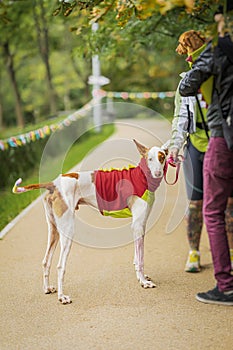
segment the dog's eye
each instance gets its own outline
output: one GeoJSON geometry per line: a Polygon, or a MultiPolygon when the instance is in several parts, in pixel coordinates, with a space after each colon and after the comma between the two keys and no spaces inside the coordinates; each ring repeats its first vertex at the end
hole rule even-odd
{"type": "Polygon", "coordinates": [[[148,161],[152,161],[153,160],[151,156],[148,160],[148,161]]]}

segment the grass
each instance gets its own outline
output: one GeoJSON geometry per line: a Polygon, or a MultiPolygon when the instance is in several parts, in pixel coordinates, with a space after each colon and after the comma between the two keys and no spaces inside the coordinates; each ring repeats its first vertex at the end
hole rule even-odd
{"type": "MultiPolygon", "coordinates": [[[[78,142],[74,144],[69,152],[66,157],[63,167],[63,172],[66,172],[82,160],[88,152],[94,148],[113,134],[114,130],[114,124],[109,124],[103,126],[101,133],[95,133],[93,130],[89,131],[80,138],[78,142]]],[[[25,193],[21,195],[16,195],[12,193],[12,189],[10,187],[0,191],[0,231],[22,211],[26,207],[42,193],[39,191],[30,191],[25,193]]],[[[38,164],[38,168],[28,177],[24,179],[24,183],[38,183],[38,178],[39,166],[38,164]]]]}

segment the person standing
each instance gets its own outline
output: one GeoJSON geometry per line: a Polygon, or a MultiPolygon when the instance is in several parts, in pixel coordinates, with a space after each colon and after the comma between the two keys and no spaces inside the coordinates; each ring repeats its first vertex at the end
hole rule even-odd
{"type": "MultiPolygon", "coordinates": [[[[183,166],[186,188],[187,197],[189,202],[186,214],[187,232],[187,236],[189,247],[189,252],[187,261],[185,267],[185,272],[198,272],[201,270],[200,261],[200,253],[199,249],[203,223],[202,204],[203,206],[203,175],[202,175],[204,155],[206,151],[209,136],[202,119],[203,117],[206,124],[206,117],[208,105],[210,103],[213,81],[213,77],[210,77],[207,82],[203,84],[198,94],[198,104],[195,96],[185,97],[181,97],[179,93],[179,85],[175,96],[175,105],[174,118],[172,124],[172,135],[171,140],[166,144],[169,150],[169,154],[175,161],[180,150],[185,144],[184,153],[184,159],[183,166]]],[[[206,47],[206,39],[199,31],[189,30],[180,35],[179,42],[176,51],[179,55],[187,55],[186,60],[191,68],[193,64],[206,47]]],[[[186,74],[182,72],[181,77],[186,74]]]]}
{"type": "MultiPolygon", "coordinates": [[[[231,263],[228,240],[226,230],[227,207],[228,199],[233,190],[233,152],[229,150],[223,134],[222,121],[222,117],[226,117],[233,112],[233,44],[229,35],[225,35],[223,28],[224,17],[218,14],[214,17],[218,21],[219,35],[217,46],[210,42],[193,65],[192,69],[185,76],[180,83],[179,90],[181,96],[192,96],[198,93],[200,86],[212,76],[214,76],[214,85],[210,104],[208,109],[207,118],[208,124],[210,131],[210,139],[207,151],[204,158],[204,197],[203,206],[204,218],[208,234],[213,262],[215,279],[217,283],[215,287],[207,292],[197,293],[196,299],[201,302],[213,304],[233,305],[233,276],[231,273],[231,263]]],[[[232,9],[230,3],[228,3],[228,10],[232,9]]]]}

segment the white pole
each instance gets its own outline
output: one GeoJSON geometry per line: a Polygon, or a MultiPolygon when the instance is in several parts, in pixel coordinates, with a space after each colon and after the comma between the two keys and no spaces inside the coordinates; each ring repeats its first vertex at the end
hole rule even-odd
{"type": "MultiPolygon", "coordinates": [[[[99,82],[101,73],[100,70],[100,65],[99,56],[97,55],[93,55],[92,60],[92,73],[94,80],[93,88],[92,93],[94,101],[93,113],[93,117],[94,127],[96,132],[101,132],[102,120],[101,102],[101,98],[97,93],[100,89],[100,84],[99,82]]],[[[92,31],[95,32],[98,30],[98,23],[93,23],[92,26],[92,31]]]]}

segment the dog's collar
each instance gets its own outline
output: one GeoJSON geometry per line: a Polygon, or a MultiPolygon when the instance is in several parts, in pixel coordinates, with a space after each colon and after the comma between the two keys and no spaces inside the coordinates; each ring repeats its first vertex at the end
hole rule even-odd
{"type": "Polygon", "coordinates": [[[192,65],[204,50],[206,47],[206,43],[203,44],[203,45],[191,53],[189,53],[187,59],[186,57],[186,62],[188,62],[190,66],[191,69],[192,65]]]}
{"type": "Polygon", "coordinates": [[[163,177],[157,178],[153,178],[151,174],[151,172],[147,164],[146,159],[142,157],[140,161],[139,166],[145,177],[147,182],[147,189],[151,192],[155,192],[155,191],[159,186],[161,182],[163,177]]]}
{"type": "Polygon", "coordinates": [[[191,55],[190,55],[186,58],[186,62],[189,62],[193,63],[193,59],[191,55]]]}

